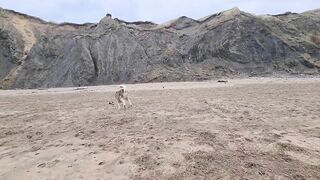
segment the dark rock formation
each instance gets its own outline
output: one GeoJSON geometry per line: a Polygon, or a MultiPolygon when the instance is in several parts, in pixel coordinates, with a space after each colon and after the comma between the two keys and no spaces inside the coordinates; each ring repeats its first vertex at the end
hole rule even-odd
{"type": "Polygon", "coordinates": [[[118,19],[114,19],[109,14],[98,23],[77,24],[67,23],[58,24],[46,22],[34,17],[8,10],[0,9],[0,87],[5,88],[31,88],[73,86],[164,81],[204,80],[224,76],[280,74],[319,74],[320,64],[320,11],[316,10],[298,14],[289,12],[277,15],[254,16],[236,8],[196,20],[184,16],[166,23],[158,25],[151,22],[127,22],[118,19]]]}

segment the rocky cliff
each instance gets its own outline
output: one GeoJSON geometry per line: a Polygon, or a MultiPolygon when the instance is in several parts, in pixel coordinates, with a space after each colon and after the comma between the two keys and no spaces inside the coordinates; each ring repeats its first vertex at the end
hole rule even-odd
{"type": "Polygon", "coordinates": [[[320,74],[320,10],[309,11],[300,14],[287,12],[283,14],[258,16],[243,12],[236,8],[195,20],[184,16],[163,24],[157,24],[150,22],[127,22],[107,15],[98,23],[77,24],[67,23],[58,24],[47,22],[37,18],[9,10],[0,9],[0,86],[5,89],[10,88],[29,88],[91,85],[163,81],[203,80],[224,76],[280,74],[320,74]]]}

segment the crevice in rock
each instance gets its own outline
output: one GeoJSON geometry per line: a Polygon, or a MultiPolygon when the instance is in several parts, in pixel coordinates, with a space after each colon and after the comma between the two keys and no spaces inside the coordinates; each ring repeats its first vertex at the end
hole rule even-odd
{"type": "Polygon", "coordinates": [[[94,76],[92,78],[91,77],[89,81],[92,82],[94,82],[97,78],[99,74],[99,71],[97,63],[98,63],[98,59],[97,58],[94,54],[92,50],[92,44],[90,44],[88,49],[89,51],[90,56],[94,66],[94,76]]]}

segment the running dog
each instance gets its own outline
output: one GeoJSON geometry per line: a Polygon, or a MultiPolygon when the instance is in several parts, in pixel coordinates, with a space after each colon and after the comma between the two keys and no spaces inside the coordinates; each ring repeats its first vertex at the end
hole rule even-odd
{"type": "Polygon", "coordinates": [[[119,90],[115,93],[115,97],[118,105],[118,109],[122,109],[121,108],[122,105],[124,109],[128,109],[127,108],[126,100],[129,103],[130,107],[133,106],[131,101],[130,100],[128,96],[128,91],[126,90],[126,86],[124,85],[120,85],[120,90],[119,90]]]}

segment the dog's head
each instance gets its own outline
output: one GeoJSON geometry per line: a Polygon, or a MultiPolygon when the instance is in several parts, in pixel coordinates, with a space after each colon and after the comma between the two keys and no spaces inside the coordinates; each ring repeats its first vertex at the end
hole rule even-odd
{"type": "Polygon", "coordinates": [[[120,85],[120,90],[124,92],[126,92],[126,86],[124,85],[120,85]]]}

